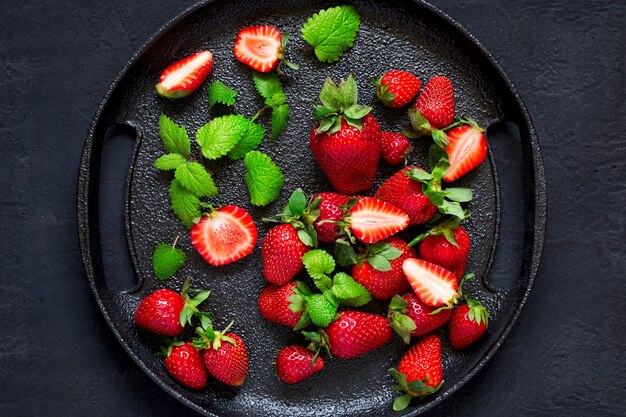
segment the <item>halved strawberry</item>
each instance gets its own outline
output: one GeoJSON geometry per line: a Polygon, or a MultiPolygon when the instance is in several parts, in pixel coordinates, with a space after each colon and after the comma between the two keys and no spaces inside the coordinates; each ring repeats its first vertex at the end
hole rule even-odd
{"type": "Polygon", "coordinates": [[[486,157],[488,145],[483,129],[479,127],[476,123],[470,120],[471,124],[453,128],[447,132],[448,144],[445,149],[449,156],[450,167],[442,178],[448,182],[454,181],[481,164],[486,157]]]}
{"type": "Polygon", "coordinates": [[[243,209],[237,206],[229,205],[204,215],[191,229],[191,242],[196,249],[210,265],[221,266],[234,262],[250,254],[253,250],[258,238],[258,232],[252,217],[243,209]]]}
{"type": "Polygon", "coordinates": [[[364,197],[356,203],[350,210],[350,231],[361,241],[367,243],[374,243],[380,241],[405,229],[409,223],[409,217],[405,212],[390,204],[381,200],[371,197],[364,197]]]}
{"type": "Polygon", "coordinates": [[[284,55],[282,36],[279,30],[272,26],[267,25],[263,26],[253,26],[243,28],[239,33],[236,39],[234,47],[234,53],[237,60],[259,72],[269,72],[275,69],[279,64],[284,55]]]}
{"type": "Polygon", "coordinates": [[[156,90],[159,95],[170,99],[174,99],[187,96],[196,90],[205,80],[212,70],[213,62],[213,55],[210,51],[205,50],[184,58],[171,65],[164,70],[160,77],[160,81],[156,86],[156,90]]]}
{"type": "Polygon", "coordinates": [[[455,275],[451,272],[443,268],[429,262],[414,258],[409,258],[403,262],[403,271],[413,290],[422,302],[432,307],[453,306],[459,297],[458,291],[458,281],[455,275]]]}

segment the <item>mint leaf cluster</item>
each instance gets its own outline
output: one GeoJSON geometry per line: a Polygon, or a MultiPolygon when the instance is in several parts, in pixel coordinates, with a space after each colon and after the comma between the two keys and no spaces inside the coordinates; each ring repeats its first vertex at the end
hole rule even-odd
{"type": "MultiPolygon", "coordinates": [[[[290,109],[286,101],[286,96],[283,90],[281,81],[277,74],[273,72],[264,73],[254,72],[252,76],[254,85],[259,95],[265,99],[265,106],[272,109],[271,122],[271,141],[275,141],[286,129],[288,120],[291,114],[290,109]]],[[[263,110],[263,108],[257,115],[257,117],[263,110]]]]}
{"type": "Polygon", "coordinates": [[[305,41],[315,48],[315,54],[320,61],[330,63],[337,61],[346,50],[350,48],[353,44],[360,27],[360,16],[354,7],[343,5],[322,10],[310,17],[301,29],[302,35],[305,41]]]}

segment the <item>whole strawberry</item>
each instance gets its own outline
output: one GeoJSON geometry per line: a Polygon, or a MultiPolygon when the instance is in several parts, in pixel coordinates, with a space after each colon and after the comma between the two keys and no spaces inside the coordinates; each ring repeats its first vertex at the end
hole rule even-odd
{"type": "Polygon", "coordinates": [[[316,105],[316,115],[320,123],[312,131],[310,137],[310,148],[318,164],[334,188],[342,194],[351,194],[371,188],[376,174],[377,167],[381,152],[381,144],[380,140],[381,130],[376,120],[369,114],[371,107],[357,105],[357,88],[355,78],[351,75],[337,87],[331,79],[327,79],[320,93],[320,99],[323,105],[316,105]]]}
{"type": "Polygon", "coordinates": [[[449,339],[453,348],[458,349],[462,349],[473,343],[483,335],[487,331],[489,314],[479,301],[469,299],[467,303],[457,306],[452,313],[449,326],[449,339]]]}
{"type": "Polygon", "coordinates": [[[227,330],[232,326],[232,321],[223,332],[214,331],[210,323],[203,323],[203,327],[199,327],[195,330],[199,337],[193,340],[193,346],[200,349],[204,349],[203,357],[206,368],[211,375],[223,383],[232,386],[241,386],[245,380],[249,367],[248,353],[243,339],[238,335],[227,330]]]}
{"type": "Polygon", "coordinates": [[[330,354],[336,358],[345,359],[355,358],[366,354],[386,344],[391,340],[393,332],[387,321],[383,316],[352,310],[338,312],[339,317],[328,326],[321,333],[309,332],[303,332],[304,335],[312,341],[314,345],[323,346],[328,349],[330,354]]]}
{"type": "Polygon", "coordinates": [[[278,285],[283,285],[292,280],[303,268],[302,257],[310,248],[303,243],[299,236],[298,231],[292,224],[281,224],[271,229],[265,236],[262,243],[263,274],[266,280],[271,283],[278,285]]]}
{"type": "Polygon", "coordinates": [[[412,149],[409,141],[406,136],[400,133],[390,132],[382,132],[381,136],[382,150],[382,157],[388,164],[395,165],[405,162],[409,153],[410,153],[412,149]]]}
{"type": "Polygon", "coordinates": [[[455,113],[455,102],[453,86],[451,80],[444,76],[436,76],[428,81],[409,114],[414,128],[418,127],[414,124],[415,119],[419,119],[419,127],[417,130],[425,134],[429,133],[432,129],[441,129],[449,125],[453,122],[455,113]]]}
{"type": "Polygon", "coordinates": [[[190,389],[197,390],[205,388],[207,384],[207,372],[200,351],[193,347],[190,342],[174,342],[166,351],[165,365],[166,369],[171,376],[183,385],[190,389]]]}
{"type": "Polygon", "coordinates": [[[452,309],[439,309],[429,306],[424,303],[413,293],[407,293],[401,297],[398,295],[393,298],[390,304],[389,309],[388,318],[393,328],[407,345],[412,337],[417,337],[431,332],[445,324],[450,318],[452,314],[452,309]]]}
{"type": "Polygon", "coordinates": [[[407,246],[406,242],[397,237],[392,236],[376,244],[369,246],[359,263],[352,266],[352,275],[355,280],[367,288],[375,299],[386,300],[391,299],[394,295],[404,293],[411,290],[411,288],[404,275],[402,268],[404,260],[416,256],[414,250],[407,246]]]}
{"type": "Polygon", "coordinates": [[[336,193],[330,192],[323,192],[314,196],[312,199],[314,201],[319,198],[320,202],[318,207],[319,211],[319,215],[313,224],[317,235],[318,242],[331,243],[336,241],[340,233],[340,226],[332,222],[340,221],[345,213],[341,208],[347,204],[351,197],[336,193]]]}
{"type": "Polygon", "coordinates": [[[283,286],[268,285],[261,293],[258,302],[261,315],[264,319],[279,324],[294,327],[298,322],[302,316],[302,312],[293,312],[289,307],[292,302],[288,299],[295,295],[297,284],[292,281],[283,286]]]}
{"type": "Polygon", "coordinates": [[[376,87],[376,95],[385,106],[393,108],[400,108],[409,104],[418,93],[421,86],[421,82],[418,77],[406,71],[398,70],[393,70],[386,73],[378,79],[371,79],[376,87]]]}
{"type": "Polygon", "coordinates": [[[396,412],[406,409],[413,398],[423,398],[436,392],[440,389],[443,384],[443,376],[441,354],[441,341],[436,334],[431,334],[423,337],[410,347],[400,361],[398,369],[391,368],[389,372],[397,382],[397,385],[393,387],[395,391],[403,391],[406,393],[399,397],[394,401],[393,408],[396,412]]]}
{"type": "Polygon", "coordinates": [[[422,184],[408,177],[407,173],[414,169],[422,170],[418,167],[410,166],[403,169],[394,174],[380,186],[375,195],[376,198],[383,200],[399,208],[408,214],[410,221],[410,225],[424,224],[431,220],[439,210],[422,191],[422,184]]]}
{"type": "Polygon", "coordinates": [[[280,350],[275,361],[278,378],[283,382],[289,384],[295,384],[300,382],[321,371],[324,367],[324,362],[323,358],[311,351],[301,346],[295,345],[291,345],[280,350]]]}
{"type": "Polygon", "coordinates": [[[459,279],[463,277],[467,263],[471,244],[470,237],[463,227],[445,222],[429,230],[424,238],[419,243],[419,254],[422,259],[440,266],[450,271],[459,279]]]}

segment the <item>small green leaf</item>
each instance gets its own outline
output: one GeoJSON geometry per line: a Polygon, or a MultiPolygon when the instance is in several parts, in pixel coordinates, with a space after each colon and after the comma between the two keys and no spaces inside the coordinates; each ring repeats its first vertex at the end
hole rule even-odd
{"type": "Polygon", "coordinates": [[[305,193],[300,189],[296,189],[292,194],[288,202],[288,206],[291,214],[295,217],[299,217],[302,216],[307,206],[307,199],[305,193]]]}
{"type": "Polygon", "coordinates": [[[344,110],[344,115],[350,118],[359,120],[366,116],[368,114],[369,114],[372,109],[372,108],[368,106],[363,106],[357,104],[344,110]]]}
{"type": "Polygon", "coordinates": [[[298,232],[298,236],[301,241],[306,245],[310,247],[312,247],[316,246],[315,242],[311,236],[307,231],[303,229],[299,229],[298,232]]]}
{"type": "Polygon", "coordinates": [[[448,155],[446,151],[442,148],[436,145],[431,145],[429,148],[429,166],[432,171],[442,159],[448,161],[448,155]]]}
{"type": "MultiPolygon", "coordinates": [[[[350,74],[347,79],[348,80],[343,81],[339,87],[341,94],[341,108],[345,110],[352,108],[357,105],[358,101],[358,90],[355,78],[354,78],[353,74],[350,74]]],[[[365,107],[364,105],[359,107],[365,107]]]]}
{"type": "Polygon", "coordinates": [[[185,157],[178,153],[168,153],[161,156],[155,160],[154,167],[160,170],[174,170],[180,165],[186,162],[185,157]]]}
{"type": "Polygon", "coordinates": [[[257,148],[261,143],[265,134],[265,128],[259,124],[253,122],[249,122],[249,126],[239,141],[227,154],[229,158],[235,160],[243,158],[248,152],[257,148]]]}
{"type": "Polygon", "coordinates": [[[183,251],[168,244],[158,244],[155,249],[152,256],[153,269],[156,277],[161,280],[164,280],[172,277],[185,262],[186,256],[183,251]]]}
{"type": "Polygon", "coordinates": [[[371,295],[367,289],[362,285],[354,280],[351,276],[343,272],[338,272],[333,279],[332,293],[335,295],[340,303],[354,307],[358,307],[368,303],[371,299],[371,295]]]}
{"type": "Polygon", "coordinates": [[[273,107],[272,111],[271,126],[271,136],[270,140],[274,141],[285,131],[287,126],[287,122],[291,114],[290,109],[287,104],[282,104],[276,107],[273,107]]]}
{"type": "Polygon", "coordinates": [[[218,191],[212,178],[203,165],[197,162],[186,162],[179,165],[175,172],[175,177],[180,183],[183,186],[191,192],[198,196],[204,196],[209,197],[217,195],[218,191]]]}
{"type": "Polygon", "coordinates": [[[472,200],[473,194],[471,189],[467,188],[457,188],[451,187],[445,189],[444,192],[445,197],[452,201],[461,202],[468,202],[472,200]]]}
{"type": "Polygon", "coordinates": [[[283,105],[286,101],[287,98],[284,92],[280,91],[280,92],[275,93],[271,96],[265,100],[265,104],[270,107],[274,108],[283,105]]]}
{"type": "Polygon", "coordinates": [[[172,210],[186,228],[191,228],[195,219],[199,218],[202,214],[200,200],[196,195],[185,188],[178,180],[174,179],[171,184],[169,190],[169,194],[171,202],[172,210]]]}
{"type": "Polygon", "coordinates": [[[439,147],[444,148],[448,146],[449,142],[447,136],[445,132],[441,130],[432,130],[431,135],[434,141],[439,147]]]}
{"type": "Polygon", "coordinates": [[[302,257],[302,261],[308,273],[312,278],[317,279],[324,277],[326,277],[334,271],[335,267],[335,261],[329,253],[322,249],[316,249],[308,252],[302,257]]]}
{"type": "Polygon", "coordinates": [[[368,257],[368,261],[371,266],[376,269],[383,272],[388,271],[392,269],[390,262],[383,256],[379,254],[375,254],[375,255],[368,257]]]}
{"type": "Polygon", "coordinates": [[[438,205],[439,209],[442,213],[451,215],[460,218],[464,218],[466,212],[462,208],[458,202],[450,202],[444,200],[440,205],[438,205]]]}
{"type": "Polygon", "coordinates": [[[307,311],[314,325],[324,328],[330,324],[334,318],[338,307],[332,303],[322,294],[312,294],[307,301],[307,311]]]}
{"type": "Polygon", "coordinates": [[[338,6],[322,10],[309,18],[302,28],[302,34],[305,41],[315,48],[315,54],[320,61],[325,62],[333,62],[337,61],[344,51],[351,47],[359,30],[360,24],[360,17],[356,10],[353,6],[338,6]]]}
{"type": "Polygon", "coordinates": [[[412,136],[416,138],[427,135],[431,132],[431,126],[427,119],[424,117],[418,109],[410,108],[408,112],[409,119],[414,133],[412,136]]]}
{"type": "Polygon", "coordinates": [[[230,150],[234,148],[248,130],[250,126],[250,121],[240,115],[227,115],[214,119],[200,128],[196,135],[196,140],[201,147],[204,156],[209,159],[216,159],[227,154],[230,150]]]}
{"type": "Polygon", "coordinates": [[[235,97],[237,96],[237,92],[227,87],[222,81],[216,80],[209,87],[208,93],[209,101],[209,106],[212,107],[217,103],[220,103],[229,106],[235,105],[235,97]]]}
{"type": "Polygon", "coordinates": [[[279,167],[272,161],[270,157],[260,152],[254,150],[247,153],[244,159],[244,164],[247,171],[244,176],[244,180],[249,190],[252,204],[256,206],[264,206],[276,200],[279,195],[284,183],[284,177],[279,167]]]}
{"type": "Polygon", "coordinates": [[[253,72],[252,77],[254,85],[259,95],[267,100],[269,99],[272,100],[273,95],[280,93],[284,94],[283,91],[281,82],[278,76],[275,72],[259,73],[261,72],[253,72]]]}
{"type": "Polygon", "coordinates": [[[168,117],[164,114],[161,114],[159,122],[159,133],[165,149],[169,153],[177,153],[182,155],[186,159],[188,159],[190,155],[190,141],[185,127],[176,124],[168,117]]]}
{"type": "Polygon", "coordinates": [[[357,263],[358,259],[356,253],[354,249],[348,240],[343,239],[339,239],[335,242],[334,253],[338,264],[343,267],[352,265],[357,263]]]}
{"type": "Polygon", "coordinates": [[[427,182],[433,179],[433,175],[421,169],[415,168],[406,171],[406,175],[415,180],[421,182],[427,182]]]}
{"type": "Polygon", "coordinates": [[[405,394],[401,396],[396,398],[393,403],[393,410],[397,412],[405,410],[409,405],[413,397],[409,394],[405,394]]]}

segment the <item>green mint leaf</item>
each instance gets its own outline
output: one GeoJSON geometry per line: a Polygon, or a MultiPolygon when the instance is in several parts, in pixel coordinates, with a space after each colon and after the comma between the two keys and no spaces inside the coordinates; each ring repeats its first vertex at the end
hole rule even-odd
{"type": "Polygon", "coordinates": [[[200,200],[196,195],[185,188],[178,180],[174,179],[171,184],[169,190],[169,194],[171,202],[172,210],[174,213],[185,227],[190,228],[194,224],[194,220],[202,216],[200,200]]]}
{"type": "Polygon", "coordinates": [[[270,140],[274,141],[285,131],[287,126],[287,122],[291,114],[290,109],[287,104],[282,104],[276,107],[273,107],[272,111],[271,126],[271,136],[270,140]]]}
{"type": "Polygon", "coordinates": [[[244,164],[247,170],[244,179],[250,193],[251,199],[251,203],[256,206],[264,206],[276,200],[279,195],[284,183],[284,177],[279,168],[271,159],[270,157],[260,152],[254,150],[247,153],[244,159],[244,164]]]}
{"type": "Polygon", "coordinates": [[[180,165],[186,162],[186,158],[180,154],[176,153],[169,153],[163,155],[156,159],[154,163],[154,167],[160,170],[174,170],[180,165]]]}
{"type": "Polygon", "coordinates": [[[183,251],[168,244],[158,244],[155,249],[152,256],[153,268],[156,277],[161,280],[164,280],[172,277],[185,262],[186,256],[183,251]]]}
{"type": "Polygon", "coordinates": [[[249,122],[249,126],[239,141],[228,153],[228,157],[234,160],[243,158],[248,152],[257,148],[262,141],[265,134],[265,128],[259,124],[253,122],[249,122]]]}
{"type": "Polygon", "coordinates": [[[208,94],[209,102],[209,106],[212,107],[217,103],[223,104],[227,106],[231,106],[235,104],[235,97],[237,96],[237,92],[233,90],[226,86],[222,81],[216,80],[209,87],[208,94]]]}
{"type": "Polygon", "coordinates": [[[371,299],[371,295],[367,289],[362,285],[354,280],[351,276],[343,272],[338,272],[333,279],[332,293],[336,296],[339,302],[346,305],[354,307],[358,307],[368,303],[371,299]]]}
{"type": "Polygon", "coordinates": [[[374,268],[380,271],[390,271],[392,268],[390,262],[386,258],[379,254],[375,254],[375,255],[369,257],[368,259],[368,263],[374,268]]]}
{"type": "Polygon", "coordinates": [[[203,155],[209,159],[216,159],[226,154],[235,147],[249,128],[249,120],[240,115],[227,115],[214,119],[200,128],[196,135],[196,140],[201,147],[203,155]]]}
{"type": "Polygon", "coordinates": [[[344,52],[353,45],[356,36],[359,30],[360,24],[360,18],[355,8],[351,6],[338,6],[322,10],[309,18],[302,28],[302,34],[305,41],[315,48],[315,54],[320,61],[329,63],[337,61],[344,52]]]}
{"type": "Polygon", "coordinates": [[[273,101],[280,98],[280,94],[284,95],[281,82],[278,76],[275,72],[261,73],[257,72],[253,72],[252,76],[253,82],[257,91],[259,95],[267,100],[273,101]],[[278,94],[276,98],[273,97],[278,94]]]}
{"type": "Polygon", "coordinates": [[[159,122],[159,133],[165,149],[169,153],[177,153],[182,155],[186,159],[188,159],[190,155],[190,141],[185,127],[176,124],[168,117],[164,114],[161,114],[159,122]]]}
{"type": "Polygon", "coordinates": [[[218,191],[212,178],[203,165],[197,162],[186,162],[177,166],[175,173],[175,177],[183,187],[198,196],[204,196],[209,197],[217,195],[218,191]]]}
{"type": "Polygon", "coordinates": [[[472,200],[473,194],[471,189],[467,188],[458,188],[450,187],[443,191],[446,198],[452,201],[461,202],[468,202],[472,200]]]}
{"type": "Polygon", "coordinates": [[[292,194],[288,202],[288,207],[290,212],[292,216],[297,217],[302,216],[307,206],[307,199],[305,193],[300,189],[296,189],[292,194]]]}
{"type": "Polygon", "coordinates": [[[307,301],[307,311],[314,325],[324,328],[328,326],[333,320],[337,311],[337,306],[331,302],[322,294],[312,294],[307,301]]]}
{"type": "Polygon", "coordinates": [[[286,101],[286,96],[282,91],[274,94],[270,97],[265,100],[265,104],[270,107],[274,108],[278,106],[283,105],[286,101]]]}
{"type": "Polygon", "coordinates": [[[312,278],[317,279],[324,277],[326,277],[334,271],[335,267],[335,261],[329,253],[321,249],[316,249],[308,252],[302,257],[302,261],[308,273],[312,278]]]}

